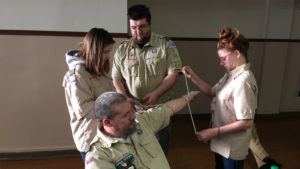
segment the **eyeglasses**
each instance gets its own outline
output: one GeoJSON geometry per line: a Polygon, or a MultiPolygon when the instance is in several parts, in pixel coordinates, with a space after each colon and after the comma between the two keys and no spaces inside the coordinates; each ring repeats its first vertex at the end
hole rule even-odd
{"type": "Polygon", "coordinates": [[[130,26],[130,29],[135,31],[139,30],[143,30],[147,28],[148,28],[149,25],[147,24],[141,24],[143,25],[135,26],[130,26]]]}
{"type": "Polygon", "coordinates": [[[227,61],[228,56],[232,55],[234,53],[230,53],[226,55],[218,58],[221,60],[219,61],[224,62],[226,59],[227,61]]]}

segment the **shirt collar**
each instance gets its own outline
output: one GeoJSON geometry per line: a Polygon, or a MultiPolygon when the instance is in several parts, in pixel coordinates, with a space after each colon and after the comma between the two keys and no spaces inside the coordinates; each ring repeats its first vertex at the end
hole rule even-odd
{"type": "Polygon", "coordinates": [[[112,146],[111,145],[114,143],[116,143],[121,139],[119,138],[115,138],[105,135],[98,127],[97,132],[98,140],[96,141],[99,141],[102,147],[108,148],[112,146]]]}
{"type": "Polygon", "coordinates": [[[156,42],[158,42],[157,39],[157,35],[153,32],[151,32],[151,36],[149,42],[144,45],[147,46],[149,45],[150,46],[155,46],[160,45],[156,42]]]}
{"type": "Polygon", "coordinates": [[[228,75],[232,77],[233,78],[235,78],[245,71],[249,70],[250,68],[250,63],[246,63],[244,64],[243,64],[235,68],[234,70],[228,71],[228,75]]]}

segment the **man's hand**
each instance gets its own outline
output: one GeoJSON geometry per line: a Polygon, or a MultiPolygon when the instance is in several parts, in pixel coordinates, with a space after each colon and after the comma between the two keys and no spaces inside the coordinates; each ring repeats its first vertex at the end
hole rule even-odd
{"type": "Polygon", "coordinates": [[[143,105],[146,106],[152,105],[155,104],[155,103],[158,98],[154,92],[152,92],[147,94],[142,98],[143,102],[143,105]]]}
{"type": "Polygon", "coordinates": [[[186,95],[184,96],[186,100],[189,99],[191,99],[188,101],[192,101],[191,102],[195,100],[195,98],[202,92],[198,91],[190,91],[189,94],[189,96],[186,95]]]}

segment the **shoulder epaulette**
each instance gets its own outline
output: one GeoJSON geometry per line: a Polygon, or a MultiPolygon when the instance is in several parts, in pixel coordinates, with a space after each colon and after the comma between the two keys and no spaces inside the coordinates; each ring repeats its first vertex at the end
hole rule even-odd
{"type": "Polygon", "coordinates": [[[131,38],[127,39],[121,42],[120,44],[122,44],[127,43],[130,39],[131,38]]]}
{"type": "Polygon", "coordinates": [[[167,36],[163,37],[168,41],[172,40],[171,39],[171,38],[167,36]]]}
{"type": "Polygon", "coordinates": [[[159,38],[164,39],[167,41],[170,41],[172,39],[170,37],[166,36],[162,36],[159,38]]]}

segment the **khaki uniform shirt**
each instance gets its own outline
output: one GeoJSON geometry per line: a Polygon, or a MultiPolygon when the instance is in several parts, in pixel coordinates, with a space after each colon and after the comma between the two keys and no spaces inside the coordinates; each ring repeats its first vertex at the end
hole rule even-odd
{"type": "Polygon", "coordinates": [[[154,134],[161,129],[165,127],[169,124],[170,120],[170,115],[171,109],[164,105],[161,106],[161,107],[150,109],[145,112],[136,115],[136,127],[134,131],[130,133],[127,139],[121,138],[115,138],[105,135],[98,129],[98,137],[95,143],[91,146],[91,150],[86,155],[85,169],[136,169],[169,169],[170,167],[162,149],[157,139],[154,134]]]}
{"type": "MultiPolygon", "coordinates": [[[[215,103],[215,110],[212,119],[213,127],[220,127],[225,125],[230,124],[239,120],[248,119],[254,119],[255,111],[257,107],[257,93],[258,91],[256,82],[253,74],[250,70],[250,64],[244,64],[231,71],[228,71],[222,79],[214,86],[212,90],[216,94],[215,103]]],[[[211,150],[227,158],[230,158],[236,160],[240,160],[245,159],[248,153],[249,141],[250,143],[251,128],[246,130],[230,134],[223,135],[215,137],[211,140],[211,150]]]]}
{"type": "MultiPolygon", "coordinates": [[[[128,94],[140,102],[143,97],[148,93],[154,90],[162,81],[167,74],[173,72],[180,72],[182,65],[181,60],[179,56],[178,51],[174,43],[166,37],[156,34],[152,32],[150,40],[142,49],[136,44],[132,38],[122,43],[118,48],[115,54],[114,59],[112,71],[112,78],[118,80],[125,81],[124,87],[128,89],[128,94]]],[[[156,103],[163,103],[171,99],[170,92],[171,91],[167,92],[158,99],[156,103]]]]}
{"type": "Polygon", "coordinates": [[[94,119],[88,119],[84,117],[92,110],[94,106],[94,102],[101,93],[114,90],[113,84],[111,79],[105,77],[93,76],[88,72],[86,70],[84,66],[77,64],[75,68],[66,73],[63,82],[63,87],[65,88],[65,92],[66,100],[70,116],[70,122],[74,141],[78,150],[82,152],[87,152],[89,149],[89,145],[96,135],[97,131],[97,127],[98,121],[94,119]]]}

